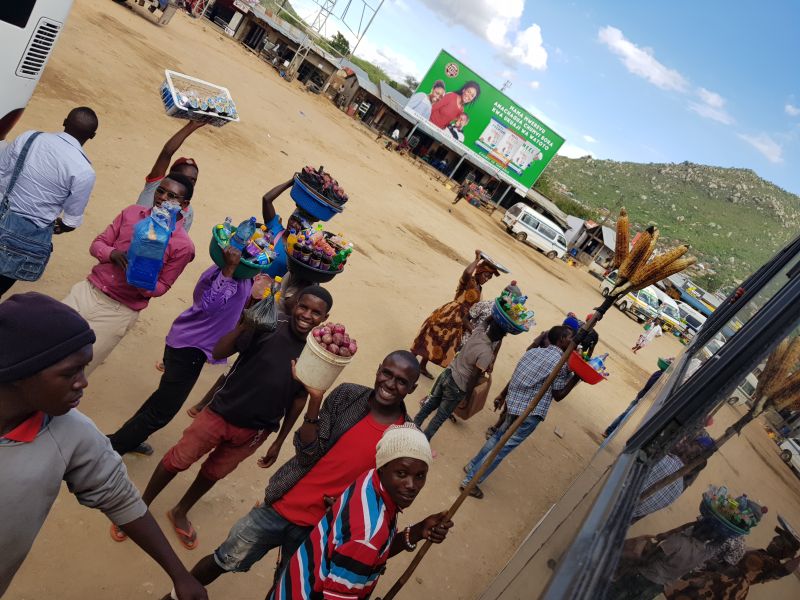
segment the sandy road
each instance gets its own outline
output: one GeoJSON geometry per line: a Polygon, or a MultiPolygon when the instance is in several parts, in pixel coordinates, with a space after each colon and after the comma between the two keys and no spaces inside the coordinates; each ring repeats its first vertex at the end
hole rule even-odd
{"type": "MultiPolygon", "coordinates": [[[[198,159],[201,174],[194,201],[196,215],[192,234],[198,256],[167,295],[152,302],[133,331],[95,373],[81,408],[106,432],[122,423],[154,389],[160,375],[153,369],[172,319],[188,305],[196,278],[208,265],[208,231],[228,214],[238,220],[257,213],[261,194],[305,164],[323,164],[346,188],[352,200],[333,227],[347,234],[358,247],[345,275],[328,285],[335,297],[333,317],[359,338],[360,354],[342,378],[369,384],[382,357],[392,349],[407,348],[428,312],[451,298],[461,270],[478,247],[510,267],[536,309],[539,330],[560,322],[567,310],[586,315],[601,299],[594,279],[519,244],[507,236],[498,222],[463,203],[451,208],[451,193],[407,160],[384,150],[367,131],[325,101],[279,79],[271,68],[209,25],[180,14],[164,29],[107,0],[78,0],[54,55],[22,121],[12,135],[31,128],[56,129],[71,106],[86,104],[96,108],[101,120],[98,136],[86,146],[99,178],[82,228],[56,240],[56,251],[44,278],[34,285],[19,285],[17,290],[36,289],[60,298],[91,269],[88,243],[125,206],[134,202],[159,148],[181,123],[164,116],[157,91],[166,67],[228,86],[237,101],[243,123],[195,133],[180,153],[198,159]]],[[[485,485],[486,499],[464,503],[450,542],[430,554],[403,598],[473,598],[503,565],[516,546],[596,450],[599,432],[627,404],[655,366],[656,357],[674,355],[681,347],[671,338],[662,338],[635,357],[628,351],[640,330],[633,321],[613,310],[600,325],[600,352],[610,352],[611,379],[596,387],[579,386],[566,402],[555,406],[532,440],[512,454],[485,485]]],[[[66,491],[59,498],[30,555],[6,596],[11,599],[160,597],[170,586],[159,569],[130,543],[116,544],[108,537],[108,523],[101,514],[81,508],[66,491]]],[[[457,496],[462,465],[478,450],[495,415],[488,410],[465,423],[444,426],[432,443],[440,455],[419,500],[401,519],[403,524],[444,508],[457,496]]],[[[188,566],[221,542],[233,522],[261,497],[269,471],[261,471],[252,459],[211,491],[190,514],[201,539],[199,549],[189,552],[174,544],[188,566]]],[[[798,491],[756,429],[735,440],[709,470],[732,485],[768,490],[775,503],[799,524],[798,491]],[[743,440],[760,444],[761,454],[750,451],[743,440]]],[[[268,587],[274,562],[273,553],[248,573],[229,577],[209,589],[212,598],[262,599],[268,587]]],[[[143,487],[161,454],[176,440],[189,419],[182,414],[151,439],[158,456],[126,458],[132,479],[143,487]]],[[[495,372],[495,391],[503,385],[530,339],[522,336],[505,341],[495,372]]],[[[178,477],[151,508],[172,541],[164,513],[193,480],[196,468],[178,477]]],[[[692,518],[696,501],[684,497],[675,507],[658,515],[655,531],[692,518]]],[[[189,401],[198,400],[221,370],[208,366],[189,401]]],[[[411,557],[394,559],[380,587],[390,584],[411,557]]],[[[431,385],[425,380],[407,403],[412,415],[431,385]]],[[[506,279],[488,283],[483,297],[497,294],[506,279]]],[[[292,206],[288,195],[277,203],[285,216],[292,206]]],[[[766,527],[753,537],[760,542],[769,534],[766,527]]]]}

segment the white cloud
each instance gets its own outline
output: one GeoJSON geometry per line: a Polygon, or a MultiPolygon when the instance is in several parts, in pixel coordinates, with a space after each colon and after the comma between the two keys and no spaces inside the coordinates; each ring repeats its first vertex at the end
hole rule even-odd
{"type": "Polygon", "coordinates": [[[494,0],[419,0],[426,6],[438,15],[447,23],[461,26],[486,40],[501,51],[505,59],[518,63],[520,62],[535,70],[546,70],[548,54],[544,47],[541,28],[534,23],[525,29],[520,28],[520,21],[524,10],[525,0],[505,0],[501,3],[494,0]]]}
{"type": "Polygon", "coordinates": [[[541,84],[540,82],[536,80],[533,80],[529,82],[529,86],[533,89],[536,90],[540,88],[541,84]]]}
{"type": "Polygon", "coordinates": [[[506,69],[501,72],[501,77],[505,80],[511,79],[513,77],[514,73],[510,69],[506,69]]]}
{"type": "Polygon", "coordinates": [[[787,103],[784,108],[785,108],[786,115],[787,114],[793,117],[800,116],[800,108],[797,107],[789,103],[787,103]]]}
{"type": "Polygon", "coordinates": [[[698,95],[704,103],[712,107],[717,108],[722,108],[726,101],[720,95],[705,88],[702,87],[697,90],[698,95]]]}
{"type": "Polygon", "coordinates": [[[654,57],[652,48],[641,48],[625,38],[621,30],[611,26],[607,26],[599,30],[598,40],[607,46],[613,53],[617,55],[625,66],[631,73],[644,78],[661,89],[685,92],[688,86],[688,82],[678,71],[668,68],[654,57]]]}
{"type": "Polygon", "coordinates": [[[543,45],[543,40],[540,25],[534,24],[521,32],[517,33],[514,45],[510,48],[510,56],[519,60],[528,66],[536,70],[545,70],[547,66],[548,53],[543,45]]]}
{"type": "Polygon", "coordinates": [[[557,154],[570,158],[580,158],[588,155],[593,157],[593,153],[589,150],[579,147],[568,142],[565,142],[558,151],[557,154]]]}
{"type": "Polygon", "coordinates": [[[740,138],[752,146],[768,160],[773,163],[783,163],[782,150],[782,146],[765,133],[761,133],[757,135],[738,134],[740,138]]]}
{"type": "Polygon", "coordinates": [[[582,136],[585,141],[589,143],[596,143],[597,141],[596,139],[589,135],[584,135],[582,136]]]}
{"type": "Polygon", "coordinates": [[[720,95],[705,88],[701,87],[697,89],[697,94],[701,101],[700,102],[692,101],[689,102],[689,109],[701,116],[727,125],[733,123],[734,119],[727,111],[724,107],[727,101],[720,95]]]}
{"type": "Polygon", "coordinates": [[[385,46],[378,46],[372,43],[368,38],[364,38],[358,47],[356,55],[374,64],[384,70],[392,79],[402,82],[405,75],[411,75],[419,80],[422,76],[423,72],[413,60],[408,57],[385,46]]]}

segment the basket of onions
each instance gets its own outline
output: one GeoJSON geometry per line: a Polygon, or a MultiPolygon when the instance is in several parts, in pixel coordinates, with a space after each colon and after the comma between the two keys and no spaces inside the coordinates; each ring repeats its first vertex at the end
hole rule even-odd
{"type": "Polygon", "coordinates": [[[358,349],[357,342],[349,336],[344,325],[328,323],[312,330],[311,334],[307,338],[305,347],[297,361],[296,368],[297,377],[307,386],[315,389],[324,390],[329,389],[341,372],[351,361],[358,349]]]}

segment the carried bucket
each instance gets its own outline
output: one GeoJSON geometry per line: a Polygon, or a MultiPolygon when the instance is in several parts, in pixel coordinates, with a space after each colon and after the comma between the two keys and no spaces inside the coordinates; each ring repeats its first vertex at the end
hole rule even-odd
{"type": "Polygon", "coordinates": [[[296,373],[299,380],[308,387],[321,390],[328,390],[342,371],[351,361],[353,357],[344,357],[333,355],[322,347],[313,335],[309,335],[304,348],[296,364],[296,373]]]}

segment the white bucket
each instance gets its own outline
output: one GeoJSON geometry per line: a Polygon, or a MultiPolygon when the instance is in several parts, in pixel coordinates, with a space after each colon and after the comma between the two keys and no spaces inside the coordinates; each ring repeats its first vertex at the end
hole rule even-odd
{"type": "Polygon", "coordinates": [[[351,361],[353,357],[343,357],[334,355],[323,348],[313,335],[309,334],[304,348],[296,363],[296,373],[299,380],[309,387],[321,390],[328,390],[342,371],[351,361]]]}

